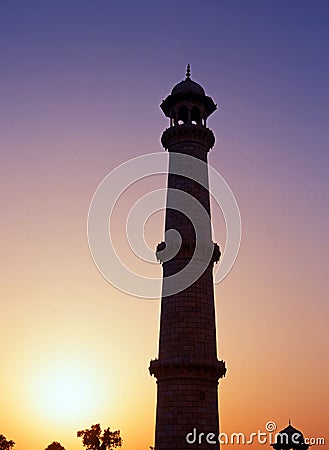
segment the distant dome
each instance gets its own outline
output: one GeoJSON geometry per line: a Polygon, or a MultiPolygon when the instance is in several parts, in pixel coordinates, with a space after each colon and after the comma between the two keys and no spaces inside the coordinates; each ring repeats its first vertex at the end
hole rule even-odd
{"type": "Polygon", "coordinates": [[[288,449],[303,448],[307,449],[309,446],[304,443],[304,437],[301,431],[295,428],[289,423],[289,425],[278,433],[276,439],[276,444],[272,445],[275,448],[281,449],[282,448],[288,449]]]}
{"type": "Polygon", "coordinates": [[[205,92],[201,85],[200,85],[189,78],[187,78],[183,81],[182,81],[175,86],[174,87],[171,92],[171,95],[182,94],[187,94],[194,93],[200,95],[205,96],[205,92]]]}
{"type": "MultiPolygon", "coordinates": [[[[295,434],[299,434],[298,435],[303,438],[303,436],[302,432],[295,428],[290,424],[287,427],[279,432],[280,434],[282,433],[286,433],[289,437],[293,438],[291,437],[295,434]]],[[[299,440],[299,437],[298,438],[299,440]]]]}

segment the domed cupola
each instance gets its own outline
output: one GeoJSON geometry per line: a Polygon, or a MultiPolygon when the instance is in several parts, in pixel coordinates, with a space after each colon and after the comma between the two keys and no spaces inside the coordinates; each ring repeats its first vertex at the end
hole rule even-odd
{"type": "Polygon", "coordinates": [[[289,425],[278,433],[276,437],[276,443],[271,446],[276,450],[307,450],[309,447],[309,445],[305,443],[305,440],[302,432],[292,426],[289,419],[289,425]]]}
{"type": "Polygon", "coordinates": [[[188,63],[185,79],[174,86],[169,96],[162,102],[160,106],[166,117],[170,118],[170,126],[189,125],[199,125],[206,126],[207,118],[216,110],[217,106],[214,102],[211,97],[207,96],[202,86],[191,79],[190,66],[188,63]]]}
{"type": "Polygon", "coordinates": [[[186,79],[175,85],[171,92],[171,95],[184,94],[194,94],[198,95],[205,96],[205,92],[201,85],[190,79],[190,69],[189,64],[187,68],[186,79]]]}

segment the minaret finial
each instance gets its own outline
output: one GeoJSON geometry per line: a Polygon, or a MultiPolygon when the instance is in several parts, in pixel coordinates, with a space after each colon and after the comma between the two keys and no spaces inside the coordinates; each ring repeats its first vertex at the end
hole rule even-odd
{"type": "Polygon", "coordinates": [[[291,421],[289,417],[289,425],[291,425],[291,421]]]}
{"type": "Polygon", "coordinates": [[[186,74],[186,79],[190,79],[190,64],[187,65],[186,74]]]}

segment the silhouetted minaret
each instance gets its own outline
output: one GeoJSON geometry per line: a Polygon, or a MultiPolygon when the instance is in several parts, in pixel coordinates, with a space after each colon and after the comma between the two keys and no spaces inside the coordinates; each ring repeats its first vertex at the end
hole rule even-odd
{"type": "MultiPolygon", "coordinates": [[[[207,118],[217,109],[211,97],[205,95],[204,89],[190,78],[190,67],[188,66],[185,80],[176,85],[169,96],[161,103],[161,108],[170,121],[170,127],[164,131],[161,141],[165,149],[170,151],[165,229],[165,241],[157,246],[157,257],[163,265],[163,277],[159,348],[158,359],[151,361],[149,371],[158,381],[155,444],[155,450],[218,449],[219,420],[218,411],[218,380],[226,374],[225,362],[217,360],[216,332],[213,281],[213,264],[219,260],[220,254],[218,245],[212,242],[208,180],[207,156],[215,141],[214,134],[206,125],[207,118]],[[199,433],[214,433],[216,444],[207,442],[204,435],[199,442],[199,433]],[[196,444],[187,443],[186,436],[196,428],[196,444]]],[[[191,443],[195,436],[190,435],[191,443]]]]}

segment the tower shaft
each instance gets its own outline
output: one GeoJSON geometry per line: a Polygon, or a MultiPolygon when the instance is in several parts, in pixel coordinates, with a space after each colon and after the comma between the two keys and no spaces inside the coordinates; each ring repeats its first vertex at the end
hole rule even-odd
{"type": "MultiPolygon", "coordinates": [[[[163,267],[163,278],[158,359],[150,362],[150,373],[157,378],[157,406],[156,417],[155,450],[185,450],[190,448],[207,449],[218,449],[219,420],[218,411],[218,379],[225,375],[226,370],[224,362],[217,359],[216,331],[213,280],[213,266],[220,256],[219,247],[212,242],[207,157],[209,149],[213,146],[215,139],[212,131],[205,126],[205,121],[209,111],[209,98],[200,92],[180,92],[178,98],[174,88],[171,95],[165,100],[161,106],[171,119],[171,127],[164,131],[162,138],[162,144],[169,152],[168,186],[165,227],[165,241],[157,246],[157,256],[163,267]],[[206,436],[213,432],[212,442],[208,442],[206,436]],[[183,113],[186,122],[178,123],[183,113]],[[193,123],[193,116],[198,120],[193,123]]],[[[184,83],[198,85],[187,78],[184,83]]]]}

